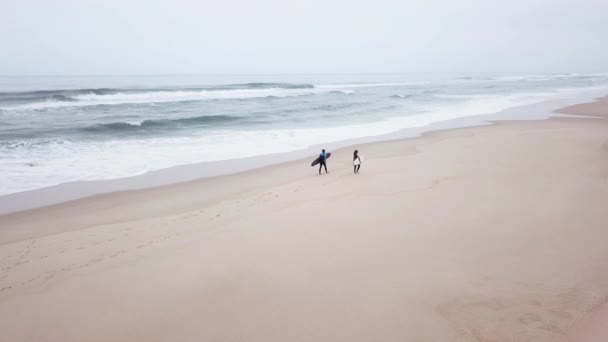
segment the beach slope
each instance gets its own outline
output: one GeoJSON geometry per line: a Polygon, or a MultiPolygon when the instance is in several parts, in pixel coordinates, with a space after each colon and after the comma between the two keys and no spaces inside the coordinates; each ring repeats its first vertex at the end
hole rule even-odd
{"type": "Polygon", "coordinates": [[[511,122],[431,133],[418,138],[357,146],[365,161],[358,176],[352,173],[351,149],[332,151],[328,175],[318,176],[308,160],[277,165],[248,172],[151,189],[110,194],[0,217],[0,330],[5,341],[414,341],[555,341],[566,336],[570,328],[584,321],[608,300],[608,209],[608,122],[598,114],[594,118],[572,117],[530,122],[511,122]]]}

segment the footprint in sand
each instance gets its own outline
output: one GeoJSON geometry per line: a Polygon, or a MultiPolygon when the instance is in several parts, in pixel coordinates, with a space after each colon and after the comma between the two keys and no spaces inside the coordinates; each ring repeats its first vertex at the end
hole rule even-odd
{"type": "Polygon", "coordinates": [[[546,330],[556,334],[562,334],[562,330],[558,327],[552,324],[544,324],[540,326],[540,329],[546,330]]]}
{"type": "Polygon", "coordinates": [[[550,311],[551,314],[559,319],[570,319],[572,316],[569,312],[565,311],[551,310],[550,311]]]}
{"type": "Polygon", "coordinates": [[[519,321],[524,324],[527,325],[533,324],[541,321],[541,317],[537,314],[533,313],[527,313],[519,317],[519,321]]]}
{"type": "Polygon", "coordinates": [[[124,253],[126,253],[126,251],[125,250],[121,250],[114,253],[115,254],[110,255],[110,258],[114,258],[124,253]]]}

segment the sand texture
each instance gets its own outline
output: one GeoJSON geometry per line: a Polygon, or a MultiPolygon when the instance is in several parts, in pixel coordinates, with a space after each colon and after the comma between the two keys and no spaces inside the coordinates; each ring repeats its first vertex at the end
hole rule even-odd
{"type": "MultiPolygon", "coordinates": [[[[352,149],[334,151],[328,162],[330,174],[319,176],[307,159],[243,173],[144,190],[109,194],[0,217],[0,330],[3,341],[244,341],[248,342],[467,341],[554,341],[564,338],[571,329],[599,315],[608,296],[608,120],[582,117],[530,122],[511,122],[431,133],[419,138],[355,146],[365,158],[359,175],[352,174],[352,149]]],[[[601,103],[569,108],[564,112],[598,116],[608,108],[608,100],[601,103]]]]}

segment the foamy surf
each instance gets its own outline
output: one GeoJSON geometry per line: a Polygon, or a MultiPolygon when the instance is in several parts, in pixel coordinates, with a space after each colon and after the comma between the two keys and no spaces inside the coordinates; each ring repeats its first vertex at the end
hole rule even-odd
{"type": "Polygon", "coordinates": [[[284,97],[309,95],[321,92],[323,90],[313,89],[296,89],[269,88],[265,89],[220,90],[210,91],[206,90],[194,91],[158,91],[138,93],[131,94],[127,93],[105,94],[101,95],[92,93],[73,96],[66,100],[59,100],[51,98],[41,102],[30,103],[5,106],[0,108],[4,110],[37,110],[49,108],[74,107],[96,106],[103,105],[139,104],[177,102],[201,101],[208,100],[261,98],[270,97],[284,97]]]}
{"type": "Polygon", "coordinates": [[[353,79],[330,76],[313,79],[294,78],[256,82],[176,85],[181,79],[166,80],[171,86],[149,84],[145,87],[130,87],[102,84],[97,88],[84,88],[75,83],[71,89],[53,89],[53,80],[47,80],[49,89],[28,89],[25,83],[20,91],[0,87],[0,194],[9,194],[79,180],[97,180],[127,177],[174,166],[202,162],[234,159],[301,150],[314,145],[388,134],[409,128],[424,127],[452,119],[494,113],[511,107],[539,102],[560,96],[605,88],[608,84],[608,75],[539,75],[534,82],[514,81],[521,75],[416,75],[410,76],[349,76],[353,79]]]}

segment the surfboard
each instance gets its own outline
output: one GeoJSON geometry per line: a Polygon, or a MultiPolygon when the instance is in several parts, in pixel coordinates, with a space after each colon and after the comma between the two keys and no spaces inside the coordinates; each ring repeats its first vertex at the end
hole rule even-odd
{"type": "MultiPolygon", "coordinates": [[[[320,156],[314,160],[311,164],[311,166],[314,166],[320,163],[321,162],[321,158],[320,156]]],[[[332,153],[326,153],[326,160],[330,158],[331,154],[332,153]]]]}

